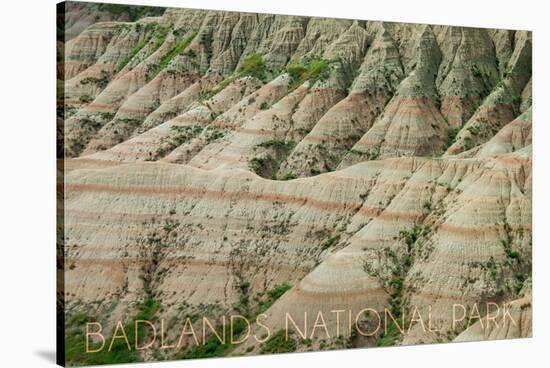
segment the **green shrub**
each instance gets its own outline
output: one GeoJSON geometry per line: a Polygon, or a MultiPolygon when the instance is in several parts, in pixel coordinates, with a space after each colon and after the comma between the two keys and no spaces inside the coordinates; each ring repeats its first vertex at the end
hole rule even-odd
{"type": "Polygon", "coordinates": [[[257,53],[253,53],[246,56],[241,65],[239,69],[239,74],[242,76],[251,76],[261,80],[265,79],[266,66],[261,54],[257,53]]]}
{"type": "Polygon", "coordinates": [[[93,99],[92,97],[86,94],[83,95],[79,97],[79,101],[83,103],[88,103],[92,101],[93,99]]]}
{"type": "Polygon", "coordinates": [[[288,151],[292,150],[294,148],[296,144],[294,141],[281,139],[279,138],[275,138],[261,143],[257,145],[259,147],[280,149],[288,151]]]}
{"type": "Polygon", "coordinates": [[[119,71],[123,69],[135,56],[138,52],[142,50],[145,45],[149,42],[152,37],[152,33],[142,39],[138,44],[132,48],[126,57],[119,63],[117,67],[117,71],[119,71]]]}
{"type": "Polygon", "coordinates": [[[110,76],[109,78],[109,73],[105,71],[100,72],[100,77],[89,77],[85,78],[80,81],[80,84],[84,85],[89,84],[95,84],[98,88],[103,89],[106,87],[109,82],[110,76]]]}
{"type": "Polygon", "coordinates": [[[252,158],[249,162],[249,167],[257,174],[263,177],[268,177],[268,174],[274,172],[278,165],[277,161],[269,154],[262,157],[256,157],[252,158]]]}
{"type": "Polygon", "coordinates": [[[260,300],[258,304],[259,308],[258,314],[262,313],[271,307],[274,303],[277,300],[287,291],[293,286],[287,283],[282,283],[284,284],[276,285],[272,290],[267,291],[265,299],[260,300]]]}
{"type": "Polygon", "coordinates": [[[182,50],[184,50],[191,42],[195,37],[198,33],[195,31],[190,32],[184,37],[174,44],[170,50],[162,57],[159,63],[156,71],[153,75],[157,73],[167,67],[171,60],[176,56],[180,54],[182,50]]]}
{"type": "Polygon", "coordinates": [[[399,231],[399,239],[404,241],[407,246],[408,253],[412,252],[412,247],[420,237],[424,237],[429,234],[430,230],[428,226],[423,226],[416,224],[409,230],[403,230],[399,231]]]}
{"type": "Polygon", "coordinates": [[[336,236],[331,237],[322,242],[320,246],[323,251],[331,247],[337,243],[340,239],[340,235],[336,235],[336,236]]]}
{"type": "Polygon", "coordinates": [[[226,133],[222,130],[216,129],[208,129],[206,132],[206,139],[208,143],[220,139],[224,137],[226,133]]]}
{"type": "Polygon", "coordinates": [[[320,80],[322,81],[327,80],[330,74],[329,62],[321,58],[317,57],[303,63],[294,63],[287,66],[287,72],[293,80],[293,85],[296,86],[302,83],[309,79],[311,85],[320,80]]]}
{"type": "MultiPolygon", "coordinates": [[[[182,354],[178,355],[177,359],[192,359],[214,357],[222,357],[234,347],[231,343],[231,329],[228,324],[225,329],[224,340],[223,344],[218,337],[214,335],[210,336],[202,345],[199,340],[199,345],[197,345],[182,354]]],[[[235,318],[233,328],[234,339],[243,332],[247,326],[245,321],[235,318]]]]}
{"type": "Polygon", "coordinates": [[[171,146],[174,146],[174,148],[198,136],[204,129],[200,126],[192,125],[194,126],[175,126],[175,125],[170,128],[175,133],[171,137],[171,146]]]}
{"type": "Polygon", "coordinates": [[[479,134],[480,132],[480,127],[478,126],[471,126],[467,128],[471,135],[475,136],[479,134]]]}
{"type": "Polygon", "coordinates": [[[210,90],[205,90],[200,92],[199,95],[199,101],[203,101],[208,99],[214,96],[226,87],[236,79],[236,76],[230,76],[221,82],[214,88],[210,90]]]}
{"type": "Polygon", "coordinates": [[[284,176],[279,179],[285,181],[289,180],[292,180],[297,178],[297,175],[294,173],[290,172],[284,175],[284,176]]]}
{"type": "Polygon", "coordinates": [[[268,339],[263,345],[260,351],[261,354],[266,354],[281,353],[292,352],[296,350],[297,345],[295,340],[289,337],[288,340],[284,330],[281,330],[275,334],[268,339]]]}
{"type": "Polygon", "coordinates": [[[308,69],[307,67],[301,64],[297,63],[293,64],[289,64],[287,67],[287,71],[291,78],[296,81],[305,80],[307,79],[308,69]]]}
{"type": "MultiPolygon", "coordinates": [[[[118,339],[114,341],[111,351],[108,351],[110,341],[106,338],[105,346],[102,350],[96,353],[86,353],[86,339],[85,335],[86,327],[86,323],[90,321],[97,321],[97,319],[90,317],[86,313],[80,312],[69,318],[66,324],[65,338],[65,344],[66,360],[72,365],[85,365],[118,364],[136,362],[141,360],[139,355],[134,349],[129,350],[124,339],[118,339]]],[[[137,306],[137,315],[123,327],[130,345],[134,344],[135,338],[134,320],[143,320],[152,321],[161,304],[149,293],[143,302],[137,306]]],[[[145,332],[138,331],[138,335],[143,338],[147,338],[145,332]]],[[[95,348],[92,344],[91,349],[95,348]]]]}
{"type": "Polygon", "coordinates": [[[423,210],[427,211],[425,212],[430,212],[432,209],[432,203],[428,201],[425,201],[422,206],[423,208],[423,210]]]}
{"type": "Polygon", "coordinates": [[[314,59],[310,61],[309,66],[309,78],[313,83],[318,80],[324,80],[328,78],[329,74],[328,75],[329,67],[328,62],[324,60],[319,58],[320,59],[314,59]]]}
{"type": "Polygon", "coordinates": [[[398,342],[401,337],[401,332],[396,324],[393,320],[389,319],[387,329],[383,334],[377,341],[377,346],[381,347],[388,346],[394,346],[398,342]]]}
{"type": "Polygon", "coordinates": [[[515,260],[519,259],[520,255],[519,252],[512,249],[512,243],[510,239],[505,239],[507,240],[501,240],[501,243],[504,249],[506,256],[511,259],[515,260]]]}
{"type": "Polygon", "coordinates": [[[447,134],[447,141],[445,150],[455,143],[457,135],[460,129],[461,128],[456,127],[449,129],[449,130],[447,134]]]}

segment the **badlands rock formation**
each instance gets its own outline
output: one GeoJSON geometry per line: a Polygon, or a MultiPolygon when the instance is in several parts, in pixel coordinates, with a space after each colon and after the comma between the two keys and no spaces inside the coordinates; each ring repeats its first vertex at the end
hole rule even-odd
{"type": "MultiPolygon", "coordinates": [[[[156,17],[142,16],[133,21],[101,13],[86,27],[76,21],[91,8],[69,3],[65,17],[67,37],[59,43],[58,157],[60,162],[60,245],[65,276],[59,295],[67,310],[68,343],[78,344],[83,321],[102,321],[105,331],[112,331],[117,320],[131,321],[137,316],[182,323],[189,316],[197,329],[206,315],[220,328],[221,317],[239,313],[252,321],[262,313],[271,333],[263,344],[251,338],[239,345],[218,344],[208,333],[211,350],[197,348],[188,334],[179,349],[145,350],[122,356],[122,360],[150,360],[179,357],[195,357],[531,336],[530,293],[524,293],[531,275],[531,32],[180,9],[168,9],[156,17]],[[511,302],[521,327],[482,329],[490,305],[511,302]],[[384,314],[384,308],[405,321],[406,328],[376,329],[376,317],[360,312],[366,307],[384,314]],[[289,340],[280,339],[288,312],[298,327],[308,326],[306,339],[292,326],[289,340]],[[459,303],[473,317],[460,320],[453,329],[453,307],[459,303]],[[340,321],[359,315],[357,324],[336,321],[334,310],[343,310],[340,321]],[[434,329],[425,327],[429,315],[434,329]],[[376,331],[367,337],[359,331],[376,331]]],[[[91,362],[69,347],[71,363],[91,362]]],[[[262,326],[251,322],[251,333],[262,337],[262,326]]],[[[177,341],[182,328],[168,332],[166,338],[177,341]]]]}

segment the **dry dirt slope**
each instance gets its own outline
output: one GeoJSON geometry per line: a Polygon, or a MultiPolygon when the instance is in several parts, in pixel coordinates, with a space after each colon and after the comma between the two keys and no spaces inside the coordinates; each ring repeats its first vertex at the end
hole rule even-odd
{"type": "MultiPolygon", "coordinates": [[[[289,350],[451,341],[466,325],[453,332],[449,326],[453,305],[530,299],[531,248],[531,32],[177,9],[168,9],[159,17],[140,17],[136,22],[95,22],[65,44],[59,67],[59,158],[64,159],[64,226],[59,241],[65,245],[65,302],[71,317],[80,312],[111,323],[120,318],[130,318],[145,309],[156,318],[175,319],[205,313],[215,318],[235,311],[251,317],[264,310],[275,332],[284,327],[284,312],[290,312],[300,324],[305,310],[313,323],[318,311],[375,309],[411,310],[414,306],[444,326],[440,332],[426,334],[418,323],[403,335],[389,332],[365,340],[357,337],[327,338],[322,329],[309,341],[295,341],[281,350],[289,350]]],[[[251,343],[235,348],[220,348],[214,355],[260,352],[264,349],[251,343]]],[[[474,326],[458,339],[502,337],[503,333],[485,334],[474,326]]],[[[530,328],[510,330],[505,337],[529,336],[530,328]]],[[[159,359],[146,352],[134,359],[159,359]]],[[[208,356],[190,348],[189,356],[208,356]]],[[[336,322],[326,321],[332,332],[336,322]]]]}

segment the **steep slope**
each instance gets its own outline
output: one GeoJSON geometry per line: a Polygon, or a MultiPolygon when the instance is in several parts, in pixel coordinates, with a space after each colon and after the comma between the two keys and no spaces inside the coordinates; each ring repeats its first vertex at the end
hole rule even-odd
{"type": "Polygon", "coordinates": [[[507,312],[503,309],[498,309],[497,312],[493,310],[489,317],[484,317],[482,321],[477,322],[459,335],[453,341],[458,342],[488,340],[493,340],[515,338],[532,337],[532,301],[530,296],[511,302],[507,312]]]}
{"type": "Polygon", "coordinates": [[[393,94],[398,83],[404,77],[398,51],[385,27],[381,25],[380,30],[377,34],[365,57],[358,75],[354,82],[349,95],[331,108],[317,123],[313,128],[296,147],[288,158],[282,165],[279,175],[283,177],[291,175],[306,176],[317,173],[332,171],[351,147],[372,125],[374,120],[383,109],[386,102],[393,94]]]}
{"type": "Polygon", "coordinates": [[[454,143],[447,149],[447,154],[456,154],[470,149],[487,141],[507,123],[514,119],[520,111],[522,94],[530,79],[531,71],[531,36],[529,32],[518,31],[515,35],[515,50],[508,61],[506,71],[493,90],[470,119],[459,132],[454,143]]]}
{"type": "Polygon", "coordinates": [[[440,153],[445,145],[449,127],[448,122],[444,119],[435,102],[437,94],[435,83],[435,77],[442,57],[432,29],[428,26],[424,26],[418,29],[415,37],[418,41],[414,47],[417,51],[413,59],[409,62],[410,73],[400,84],[395,95],[388,103],[383,113],[366,133],[353,147],[341,166],[344,167],[352,163],[381,157],[410,156],[431,156],[440,153]]]}
{"type": "MultiPolygon", "coordinates": [[[[105,15],[87,26],[89,8],[75,5],[66,21],[67,43],[58,42],[58,153],[64,226],[59,238],[64,251],[65,293],[61,296],[67,308],[68,322],[81,315],[104,322],[105,331],[112,331],[116,320],[130,321],[148,305],[152,320],[175,321],[192,315],[195,328],[204,314],[218,325],[222,316],[238,313],[252,320],[262,312],[276,339],[285,327],[285,314],[290,312],[297,326],[310,326],[306,339],[294,328],[290,348],[300,351],[346,347],[408,344],[531,336],[529,287],[531,272],[531,205],[532,119],[531,32],[182,9],[151,10],[105,15]],[[410,323],[404,331],[378,329],[368,337],[357,331],[375,327],[376,321],[371,314],[360,315],[354,328],[331,317],[331,311],[344,310],[354,316],[367,306],[383,314],[384,308],[405,321],[416,313],[437,321],[438,331],[427,331],[422,323],[410,323]],[[452,327],[453,304],[459,303],[468,311],[487,302],[501,306],[510,302],[521,327],[483,329],[490,310],[480,307],[478,319],[452,327]],[[325,316],[325,328],[310,329],[319,322],[319,311],[325,316]]],[[[178,351],[136,353],[135,360],[208,356],[187,335],[178,351]]],[[[251,338],[239,346],[218,345],[217,355],[272,352],[251,338]]],[[[252,323],[251,332],[262,335],[262,325],[252,323]]],[[[180,331],[172,330],[165,337],[176,340],[180,331]]]]}
{"type": "MultiPolygon", "coordinates": [[[[382,278],[369,273],[366,266],[378,259],[389,272],[394,261],[376,255],[387,247],[401,253],[407,241],[403,234],[419,231],[413,263],[403,276],[406,287],[403,296],[425,316],[430,305],[432,315],[445,326],[440,335],[432,336],[414,328],[404,337],[404,343],[434,342],[448,333],[453,303],[470,304],[485,298],[514,297],[518,272],[528,276],[528,268],[508,265],[506,249],[501,243],[504,238],[526,263],[530,261],[530,160],[528,155],[514,155],[497,158],[462,160],[390,159],[356,165],[340,172],[285,183],[262,179],[246,171],[223,170],[205,171],[187,166],[153,163],[131,164],[100,170],[74,170],[66,178],[66,212],[67,262],[72,266],[67,271],[67,288],[72,291],[68,307],[77,309],[95,300],[105,300],[98,311],[115,307],[111,320],[130,312],[132,303],[143,299],[144,280],[152,279],[151,285],[164,310],[158,315],[168,319],[180,313],[178,307],[182,300],[191,305],[214,304],[222,312],[234,309],[240,300],[239,283],[249,283],[247,296],[253,309],[253,296],[284,282],[296,285],[268,311],[267,323],[277,330],[284,328],[284,311],[291,312],[300,326],[304,311],[313,319],[318,311],[326,312],[343,305],[355,312],[367,306],[381,310],[397,297],[389,292],[382,278]],[[156,250],[154,271],[143,267],[142,256],[156,250]],[[490,272],[493,262],[499,271],[495,280],[490,272]]],[[[334,332],[336,322],[329,320],[326,326],[334,332]]],[[[317,340],[324,338],[320,331],[317,340]]]]}

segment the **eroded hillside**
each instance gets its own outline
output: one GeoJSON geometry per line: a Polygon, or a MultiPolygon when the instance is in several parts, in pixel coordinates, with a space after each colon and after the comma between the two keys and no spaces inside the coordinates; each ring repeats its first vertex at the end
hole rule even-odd
{"type": "MultiPolygon", "coordinates": [[[[188,338],[181,350],[131,355],[136,360],[450,341],[469,326],[463,322],[458,332],[449,328],[453,304],[460,303],[469,308],[480,303],[530,300],[531,254],[531,32],[179,9],[168,9],[159,17],[142,17],[133,22],[107,21],[95,22],[64,44],[59,84],[58,121],[60,128],[58,159],[64,159],[64,194],[65,298],[70,324],[81,314],[104,321],[107,327],[143,312],[154,319],[174,320],[190,315],[217,318],[235,311],[250,318],[264,312],[275,334],[268,347],[250,341],[238,346],[218,346],[214,353],[194,348],[188,338]],[[392,331],[363,338],[344,326],[340,339],[319,329],[305,341],[294,336],[290,342],[276,344],[288,311],[301,324],[307,311],[312,325],[319,312],[389,307],[409,313],[413,306],[422,314],[430,313],[443,326],[439,332],[425,332],[417,323],[403,334],[392,331]]],[[[473,324],[458,340],[529,336],[530,327],[485,335],[473,324]]],[[[333,332],[336,322],[327,319],[327,327],[333,332]]]]}

